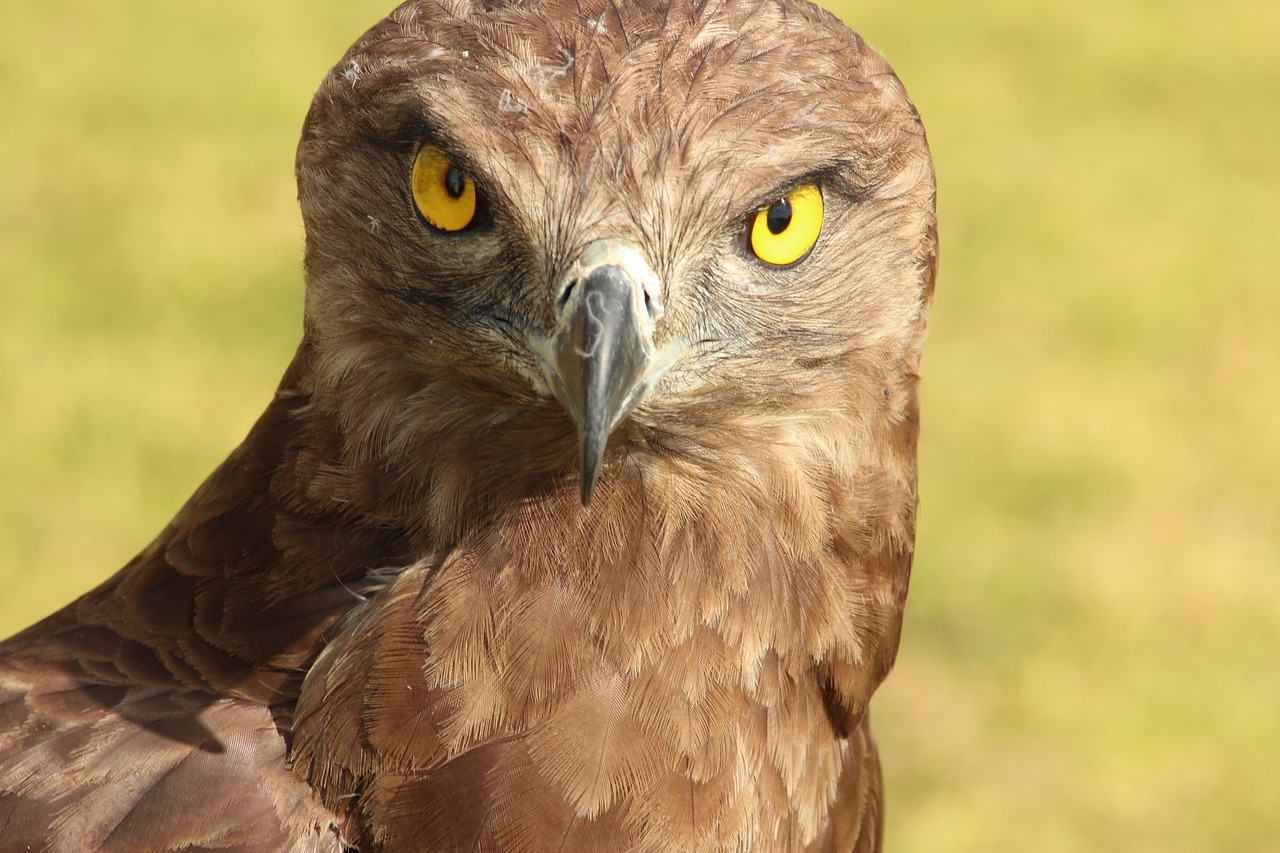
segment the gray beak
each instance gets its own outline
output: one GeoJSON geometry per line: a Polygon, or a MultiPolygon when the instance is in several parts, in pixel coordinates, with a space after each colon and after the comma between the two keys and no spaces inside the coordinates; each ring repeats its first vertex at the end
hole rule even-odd
{"type": "Polygon", "coordinates": [[[553,335],[538,348],[553,393],[574,421],[578,435],[582,504],[587,505],[598,481],[609,436],[645,396],[653,378],[653,324],[661,312],[657,278],[639,251],[626,242],[606,239],[589,244],[559,287],[556,303],[557,319],[553,335]]]}

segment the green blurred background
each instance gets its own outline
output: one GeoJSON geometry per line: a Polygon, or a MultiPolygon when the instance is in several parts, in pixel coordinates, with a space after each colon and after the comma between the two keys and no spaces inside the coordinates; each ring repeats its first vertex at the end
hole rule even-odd
{"type": "MultiPolygon", "coordinates": [[[[893,61],[925,116],[939,171],[942,267],[926,356],[919,549],[900,662],[873,707],[888,775],[890,851],[1268,851],[1280,836],[1280,428],[1280,294],[1276,242],[1280,221],[1280,4],[1226,0],[929,3],[830,3],[893,61]]],[[[110,4],[49,0],[4,6],[0,89],[0,636],[22,627],[102,580],[141,548],[250,427],[287,362],[301,330],[301,234],[292,178],[293,146],[311,94],[329,64],[388,7],[383,3],[120,0],[110,4]]]]}

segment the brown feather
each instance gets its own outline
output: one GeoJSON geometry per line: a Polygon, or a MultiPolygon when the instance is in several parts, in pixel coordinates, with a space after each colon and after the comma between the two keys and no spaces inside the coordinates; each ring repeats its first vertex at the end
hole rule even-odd
{"type": "Polygon", "coordinates": [[[914,547],[918,368],[937,261],[933,171],[920,121],[889,65],[833,17],[806,2],[411,2],[362,36],[320,86],[304,127],[296,164],[307,237],[305,339],[261,421],[152,544],[117,575],[67,608],[0,645],[0,838],[32,849],[371,850],[875,851],[881,847],[884,796],[866,708],[895,659],[914,547]],[[558,287],[589,245],[606,238],[632,247],[660,283],[649,306],[655,351],[680,353],[609,438],[591,503],[580,499],[577,428],[555,397],[528,341],[555,331],[558,287]],[[485,225],[447,236],[434,232],[416,216],[408,177],[421,144],[442,146],[485,197],[485,225]],[[753,260],[739,236],[756,211],[806,181],[823,187],[823,232],[808,257],[786,268],[753,260]]]}

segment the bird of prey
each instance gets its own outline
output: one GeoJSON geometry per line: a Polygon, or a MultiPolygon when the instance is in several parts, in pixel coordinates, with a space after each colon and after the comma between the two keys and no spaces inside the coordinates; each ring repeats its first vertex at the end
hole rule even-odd
{"type": "Polygon", "coordinates": [[[260,421],[150,545],[99,588],[0,645],[0,849],[67,851],[874,851],[883,835],[881,776],[866,709],[896,656],[916,526],[917,371],[936,267],[935,179],[920,118],[888,63],[833,16],[803,0],[409,0],[360,38],[322,83],[304,123],[296,167],[305,232],[305,326],[300,348],[260,421]]]}

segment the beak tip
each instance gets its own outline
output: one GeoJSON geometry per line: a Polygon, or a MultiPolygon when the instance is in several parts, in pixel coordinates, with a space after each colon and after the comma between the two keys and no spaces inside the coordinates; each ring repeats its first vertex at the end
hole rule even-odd
{"type": "Polygon", "coordinates": [[[587,506],[590,502],[595,490],[599,477],[600,470],[602,465],[603,448],[594,453],[589,452],[584,447],[580,467],[580,494],[582,505],[587,506]]]}

